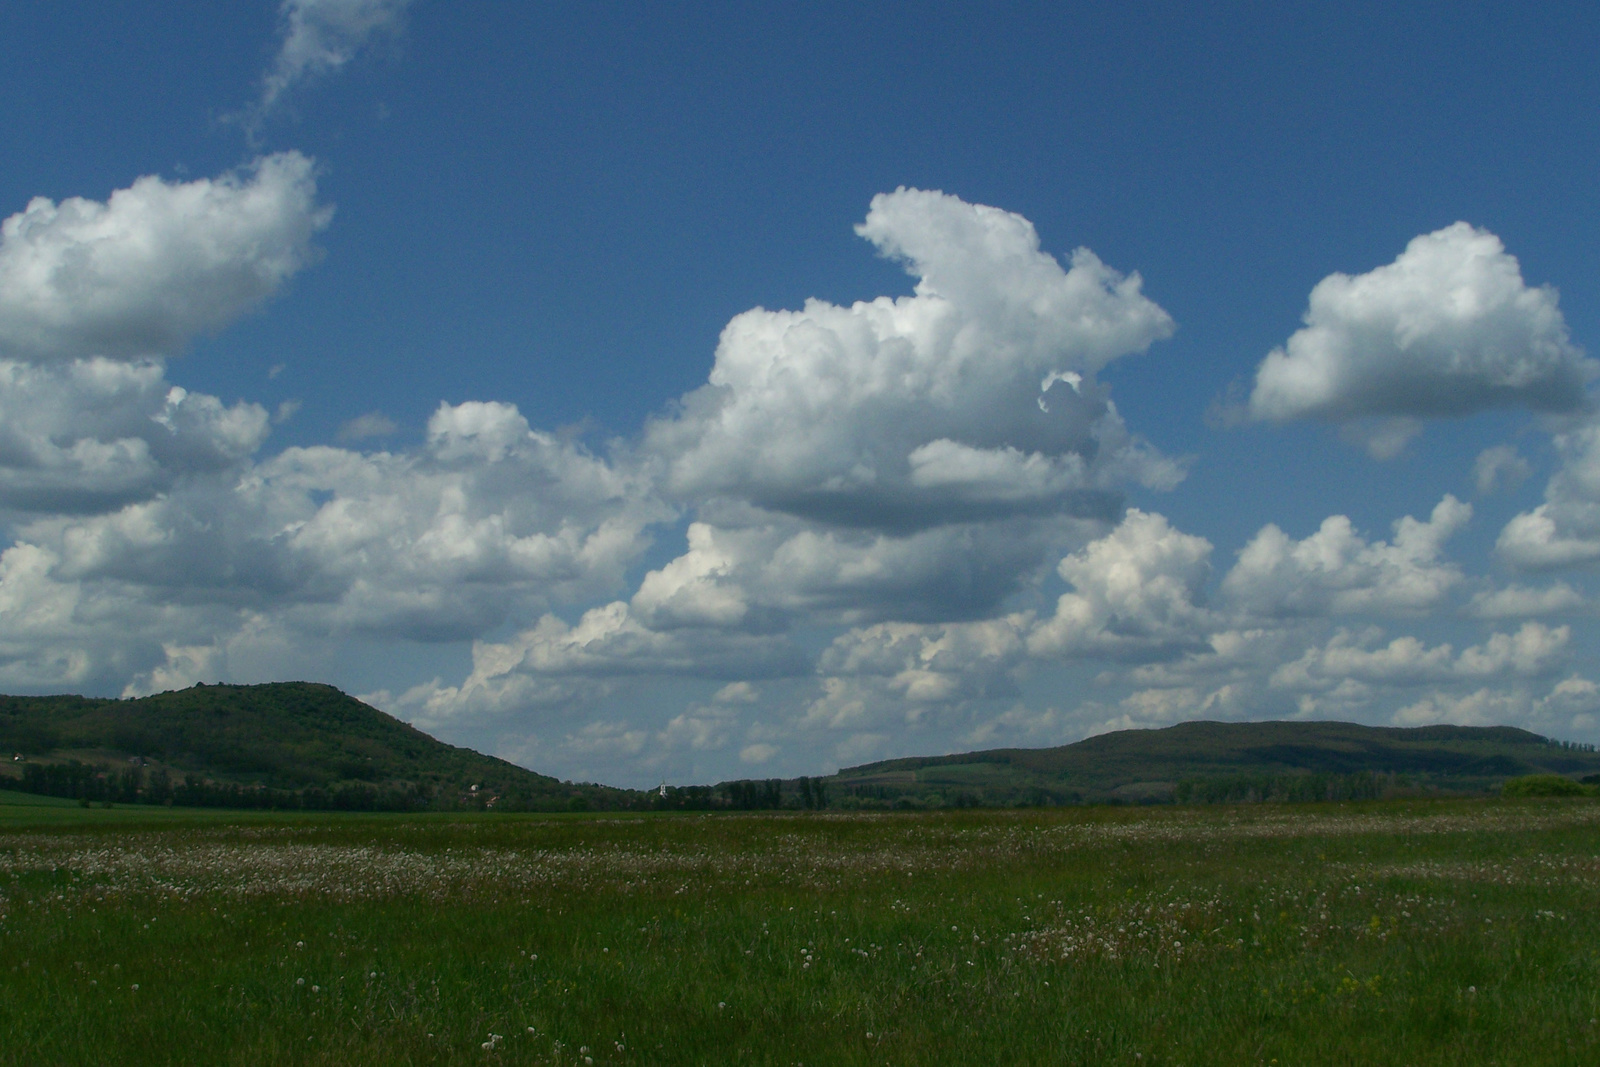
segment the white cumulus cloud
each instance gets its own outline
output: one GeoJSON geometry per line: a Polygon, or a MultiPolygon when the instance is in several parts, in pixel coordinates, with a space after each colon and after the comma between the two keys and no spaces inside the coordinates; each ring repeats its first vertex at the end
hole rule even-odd
{"type": "Polygon", "coordinates": [[[1544,503],[1509,520],[1497,540],[1497,552],[1511,564],[1529,570],[1561,568],[1592,563],[1600,559],[1600,424],[1590,420],[1556,434],[1553,441],[1562,463],[1547,484],[1544,503]]]}
{"type": "Polygon", "coordinates": [[[738,517],[722,516],[725,525],[691,522],[684,554],[646,575],[630,604],[651,627],[720,626],[767,632],[805,621],[829,621],[853,625],[888,619],[927,621],[976,618],[992,613],[1005,597],[1018,591],[1063,540],[1082,540],[1076,525],[1028,518],[943,526],[902,535],[868,530],[832,529],[766,515],[735,524],[738,517]]]}
{"type": "Polygon", "coordinates": [[[1449,643],[1430,646],[1409,634],[1380,645],[1381,632],[1375,629],[1360,631],[1339,630],[1326,644],[1308,649],[1299,659],[1276,670],[1270,682],[1276,688],[1298,690],[1327,690],[1348,682],[1392,686],[1515,675],[1540,675],[1554,668],[1570,643],[1571,627],[1548,627],[1536,622],[1526,622],[1516,633],[1497,633],[1457,654],[1449,643]]]}
{"type": "Polygon", "coordinates": [[[1211,542],[1173,528],[1163,516],[1131,509],[1112,533],[1062,560],[1057,570],[1075,589],[1059,598],[1055,615],[1043,621],[1028,637],[1029,651],[1040,657],[1099,655],[1114,658],[1142,658],[1165,651],[1190,647],[1202,642],[1215,621],[1201,601],[1210,572],[1211,542]]]}
{"type": "MultiPolygon", "coordinates": [[[[1526,286],[1518,264],[1494,234],[1460,222],[1414,239],[1393,263],[1355,277],[1337,272],[1322,280],[1312,291],[1304,327],[1262,361],[1248,403],[1249,417],[1266,420],[1452,416],[1503,406],[1550,412],[1573,411],[1584,404],[1584,386],[1594,367],[1572,343],[1553,288],[1526,286]]],[[[1380,451],[1399,447],[1392,436],[1376,438],[1380,451]]]]}
{"type": "Polygon", "coordinates": [[[888,623],[853,629],[836,638],[820,659],[819,670],[832,678],[871,678],[901,700],[921,704],[978,696],[1011,695],[1017,690],[1011,676],[1027,655],[1026,636],[1033,618],[1025,613],[980,622],[927,625],[888,623]]]}
{"type": "Polygon", "coordinates": [[[0,513],[82,513],[108,510],[171,488],[182,476],[223,470],[251,456],[267,437],[269,420],[264,408],[243,401],[228,407],[215,398],[169,384],[160,361],[126,361],[94,358],[42,364],[0,360],[0,513]]]}
{"type": "Polygon", "coordinates": [[[330,220],[332,210],[317,203],[312,161],[294,151],[262,157],[242,172],[178,184],[149,175],[112,194],[106,203],[74,197],[57,203],[40,196],[0,224],[0,358],[33,362],[101,357],[132,359],[176,355],[195,335],[219,330],[266,299],[315,257],[310,239],[330,220]]]}
{"type": "Polygon", "coordinates": [[[1182,468],[1131,435],[1092,373],[1118,357],[1142,351],[1174,329],[1166,313],[1142,294],[1139,277],[1120,275],[1080,248],[1067,270],[1042,250],[1032,225],[1019,216],[936,192],[903,189],[876,197],[859,233],[917,277],[915,296],[838,306],[812,299],[800,311],[751,310],[733,318],[722,334],[709,382],[647,428],[645,447],[665,463],[668,488],[687,498],[727,497],[830,525],[905,531],[1016,514],[1068,511],[1112,517],[1118,489],[1129,481],[1168,488],[1182,477],[1182,468]]]}
{"type": "Polygon", "coordinates": [[[1600,709],[1600,687],[1590,680],[1574,675],[1559,682],[1543,697],[1536,696],[1526,688],[1496,689],[1485,687],[1463,694],[1436,692],[1397,710],[1391,719],[1396,726],[1410,727],[1444,723],[1473,726],[1514,725],[1553,735],[1593,732],[1600,709]]]}
{"type": "Polygon", "coordinates": [[[1557,582],[1541,589],[1513,584],[1500,589],[1486,590],[1474,595],[1469,607],[1470,614],[1485,619],[1575,613],[1587,611],[1590,606],[1585,597],[1565,582],[1557,582]]]}
{"type": "Polygon", "coordinates": [[[263,614],[310,645],[340,634],[428,641],[470,640],[509,620],[615,590],[648,541],[648,528],[673,514],[652,495],[647,479],[533,429],[510,404],[441,405],[430,421],[425,446],[413,454],[366,454],[328,447],[289,449],[269,459],[186,480],[166,493],[96,515],[39,516],[23,524],[0,572],[0,595],[74,605],[67,629],[27,612],[0,617],[0,676],[7,658],[29,660],[28,642],[74,652],[85,678],[130,663],[129,675],[169,661],[164,649],[223,643],[251,617],[263,614]]]}
{"type": "Polygon", "coordinates": [[[1222,581],[1221,592],[1232,605],[1256,615],[1279,616],[1361,613],[1419,613],[1436,607],[1463,578],[1457,565],[1440,559],[1445,542],[1471,519],[1472,507],[1446,494],[1425,523],[1408,516],[1395,523],[1393,542],[1370,542],[1357,533],[1347,516],[1330,516],[1313,535],[1296,542],[1275,525],[1264,527],[1241,551],[1237,563],[1222,581]]]}

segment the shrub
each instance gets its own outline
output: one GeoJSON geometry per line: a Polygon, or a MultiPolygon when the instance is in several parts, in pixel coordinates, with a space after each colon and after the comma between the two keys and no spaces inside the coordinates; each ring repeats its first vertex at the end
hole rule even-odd
{"type": "Polygon", "coordinates": [[[1591,791],[1579,783],[1563,776],[1554,774],[1538,774],[1513,778],[1502,784],[1501,795],[1509,797],[1555,797],[1589,795],[1591,791]]]}

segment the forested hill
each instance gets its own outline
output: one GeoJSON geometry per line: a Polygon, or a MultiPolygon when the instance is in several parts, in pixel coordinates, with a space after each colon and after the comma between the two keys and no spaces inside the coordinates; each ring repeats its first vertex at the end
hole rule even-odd
{"type": "Polygon", "coordinates": [[[0,774],[68,795],[94,794],[89,799],[159,800],[256,806],[363,807],[432,807],[489,804],[513,808],[620,807],[636,795],[631,791],[567,783],[464,748],[448,745],[330,686],[298,681],[250,686],[207,685],[135,699],[99,699],[74,696],[24,697],[0,696],[0,774]]]}
{"type": "Polygon", "coordinates": [[[1481,793],[1515,777],[1540,773],[1582,778],[1600,774],[1600,756],[1593,747],[1563,744],[1511,727],[1378,728],[1338,722],[1185,723],[1164,729],[1120,731],[1049,749],[1006,749],[878,762],[814,779],[735,782],[643,792],[562,781],[440,741],[327,685],[291,682],[252,686],[205,685],[133,700],[0,696],[0,786],[100,802],[170,803],[238,807],[340,808],[407,810],[476,807],[512,810],[929,806],[1172,800],[1351,799],[1407,790],[1481,793]]]}
{"type": "Polygon", "coordinates": [[[943,756],[891,760],[844,769],[826,781],[836,799],[853,795],[995,802],[1041,796],[1062,800],[1100,798],[1202,797],[1208,789],[1246,793],[1286,781],[1307,784],[1316,777],[1326,792],[1343,788],[1336,779],[1376,775],[1393,776],[1417,788],[1480,792],[1514,776],[1548,773],[1577,777],[1600,773],[1600,757],[1591,746],[1563,744],[1517,728],[1446,726],[1383,728],[1350,723],[1293,721],[1230,723],[1196,721],[1161,729],[1117,731],[1056,748],[991,750],[943,756]]]}

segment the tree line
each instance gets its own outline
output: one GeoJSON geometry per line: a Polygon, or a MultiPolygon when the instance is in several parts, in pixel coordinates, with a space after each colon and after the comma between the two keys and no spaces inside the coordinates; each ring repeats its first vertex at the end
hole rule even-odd
{"type": "Polygon", "coordinates": [[[780,779],[728,781],[715,786],[666,786],[645,792],[642,807],[648,810],[691,810],[700,811],[723,810],[816,810],[829,807],[830,793],[822,780],[802,777],[796,780],[792,789],[786,789],[786,783],[780,779]]]}
{"type": "MultiPolygon", "coordinates": [[[[21,779],[0,776],[0,787],[94,804],[123,803],[262,810],[357,811],[489,810],[519,812],[601,809],[709,811],[818,810],[835,806],[826,782],[812,778],[729,781],[715,786],[665,787],[634,794],[619,802],[582,792],[544,796],[428,788],[412,784],[379,786],[349,781],[336,786],[284,789],[171,775],[166,769],[135,766],[110,771],[76,761],[23,764],[21,779]]],[[[1245,774],[1188,778],[1177,783],[1169,799],[1181,804],[1354,801],[1383,799],[1407,787],[1405,780],[1390,772],[1351,773],[1245,774]]],[[[912,796],[892,787],[850,787],[842,803],[847,808],[870,806],[919,808],[930,807],[1050,806],[1085,802],[1077,793],[1059,795],[1036,789],[1003,798],[976,795],[963,790],[952,796],[912,796]]]]}
{"type": "Polygon", "coordinates": [[[310,787],[292,790],[173,776],[162,767],[148,773],[139,765],[112,772],[76,761],[54,764],[26,763],[20,780],[12,779],[3,784],[27,793],[78,800],[85,803],[118,803],[220,808],[296,810],[423,811],[434,803],[434,796],[417,785],[378,787],[349,783],[330,788],[310,787]]]}
{"type": "Polygon", "coordinates": [[[1383,799],[1407,784],[1391,772],[1358,772],[1349,774],[1320,773],[1273,775],[1257,775],[1245,774],[1186,779],[1177,783],[1173,799],[1178,803],[1326,802],[1383,799]]]}
{"type": "Polygon", "coordinates": [[[802,777],[787,791],[783,780],[741,780],[713,786],[665,787],[638,793],[619,804],[580,788],[570,795],[526,796],[513,792],[432,790],[416,785],[380,786],[350,782],[331,787],[277,788],[173,775],[163,767],[150,770],[137,765],[111,771],[74,760],[60,763],[24,763],[21,779],[0,775],[0,788],[76,800],[86,804],[139,804],[258,810],[407,811],[437,810],[576,811],[621,807],[636,810],[737,810],[820,809],[829,806],[829,793],[823,781],[802,777]]]}
{"type": "Polygon", "coordinates": [[[350,782],[328,787],[311,786],[297,789],[284,789],[188,777],[173,777],[164,767],[148,771],[138,766],[112,771],[74,761],[50,764],[24,763],[21,778],[0,777],[0,787],[40,795],[74,799],[86,804],[136,804],[256,810],[414,812],[428,810],[484,810],[519,811],[587,810],[589,803],[583,792],[557,796],[528,796],[513,792],[498,795],[487,790],[471,792],[409,784],[380,786],[350,782]]]}

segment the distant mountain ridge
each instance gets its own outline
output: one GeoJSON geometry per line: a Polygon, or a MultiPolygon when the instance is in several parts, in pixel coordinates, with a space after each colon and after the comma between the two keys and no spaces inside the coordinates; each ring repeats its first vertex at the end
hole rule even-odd
{"type": "Polygon", "coordinates": [[[166,799],[231,806],[289,805],[402,807],[495,805],[521,808],[617,807],[637,796],[635,791],[564,782],[471,750],[446,744],[332,687],[305,681],[246,686],[206,685],[135,699],[0,696],[0,772],[19,784],[59,783],[57,788],[93,792],[109,789],[128,800],[155,800],[151,791],[167,790],[166,799]]]}
{"type": "Polygon", "coordinates": [[[1417,789],[1480,793],[1513,776],[1547,773],[1572,777],[1600,773],[1600,758],[1593,746],[1558,743],[1520,728],[1437,725],[1411,728],[1366,726],[1355,723],[1282,721],[1233,723],[1192,721],[1161,729],[1119,731],[1091,737],[1070,745],[1039,749],[998,749],[940,756],[892,759],[843,769],[826,780],[835,797],[900,798],[925,801],[992,803],[1030,799],[1061,802],[1183,796],[1182,783],[1204,786],[1230,782],[1247,792],[1251,779],[1263,785],[1281,779],[1322,776],[1336,792],[1335,778],[1379,774],[1400,777],[1417,789]]]}

